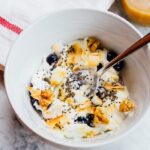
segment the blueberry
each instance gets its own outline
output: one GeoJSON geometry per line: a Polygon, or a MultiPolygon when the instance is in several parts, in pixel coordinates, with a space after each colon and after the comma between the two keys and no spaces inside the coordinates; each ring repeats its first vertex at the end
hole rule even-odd
{"type": "Polygon", "coordinates": [[[97,71],[101,69],[103,66],[100,62],[99,65],[97,67],[97,71]]]}
{"type": "Polygon", "coordinates": [[[38,100],[37,100],[32,97],[30,92],[29,91],[30,100],[31,104],[34,109],[36,109],[34,105],[35,102],[38,102],[38,100]]]}
{"type": "Polygon", "coordinates": [[[33,107],[34,104],[37,100],[32,97],[30,92],[29,91],[30,100],[33,107]]]}
{"type": "Polygon", "coordinates": [[[35,102],[37,102],[37,100],[30,96],[32,106],[36,111],[36,107],[34,105],[35,102]]]}
{"type": "Polygon", "coordinates": [[[122,61],[113,66],[113,68],[117,71],[121,71],[124,67],[124,62],[122,61]]]}
{"type": "Polygon", "coordinates": [[[99,87],[96,93],[96,97],[97,96],[101,99],[105,97],[107,93],[106,94],[106,89],[102,87],[99,87]]]}
{"type": "Polygon", "coordinates": [[[54,63],[58,61],[58,56],[54,53],[53,53],[49,55],[46,60],[47,60],[47,62],[50,66],[53,62],[54,63]]]}
{"type": "Polygon", "coordinates": [[[89,125],[87,126],[93,127],[93,125],[94,115],[92,114],[87,114],[86,117],[80,116],[74,121],[82,123],[89,125]]]}
{"type": "Polygon", "coordinates": [[[35,99],[31,97],[31,99],[30,97],[31,101],[32,107],[36,101],[35,99]]]}
{"type": "Polygon", "coordinates": [[[116,57],[117,55],[117,53],[113,51],[108,51],[107,56],[107,60],[110,61],[116,57]]]}
{"type": "Polygon", "coordinates": [[[87,121],[85,117],[81,116],[79,116],[75,121],[82,123],[85,123],[86,125],[86,121],[87,121]]]}
{"type": "MultiPolygon", "coordinates": [[[[110,61],[116,57],[117,55],[117,53],[113,51],[109,51],[107,54],[107,60],[110,61]]],[[[120,62],[115,65],[114,66],[113,68],[117,71],[121,71],[124,67],[124,62],[122,61],[120,62]]]]}
{"type": "Polygon", "coordinates": [[[37,110],[35,107],[35,109],[39,115],[42,115],[42,111],[41,110],[37,110]]]}
{"type": "Polygon", "coordinates": [[[94,117],[94,114],[87,114],[86,117],[86,124],[91,127],[95,126],[93,124],[94,117]]]}
{"type": "Polygon", "coordinates": [[[92,114],[88,113],[86,116],[86,117],[89,121],[93,121],[94,117],[94,114],[92,114]]]}

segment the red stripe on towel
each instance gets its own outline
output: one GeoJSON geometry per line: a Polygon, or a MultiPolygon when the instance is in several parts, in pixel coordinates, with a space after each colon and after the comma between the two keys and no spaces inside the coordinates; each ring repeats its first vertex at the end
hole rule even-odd
{"type": "Polygon", "coordinates": [[[22,29],[19,27],[11,23],[5,19],[0,16],[0,25],[1,25],[10,30],[18,34],[20,34],[21,33],[23,29],[22,29]]]}

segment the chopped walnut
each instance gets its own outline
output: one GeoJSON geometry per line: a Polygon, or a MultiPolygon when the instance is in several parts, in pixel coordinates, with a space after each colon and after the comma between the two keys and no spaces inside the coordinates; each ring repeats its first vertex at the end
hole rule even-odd
{"type": "Polygon", "coordinates": [[[50,90],[44,90],[46,91],[41,91],[41,98],[39,102],[42,107],[45,108],[46,108],[51,104],[54,97],[54,95],[52,91],[50,90]]]}
{"type": "Polygon", "coordinates": [[[83,51],[79,44],[78,43],[74,43],[72,46],[72,47],[74,50],[76,54],[82,54],[83,52],[83,51]]]}
{"type": "Polygon", "coordinates": [[[49,90],[44,90],[46,91],[41,91],[41,97],[47,99],[51,98],[52,92],[49,90]]]}
{"type": "Polygon", "coordinates": [[[121,90],[125,88],[124,86],[118,83],[119,84],[114,85],[109,82],[105,82],[104,85],[104,87],[108,90],[113,90],[111,89],[116,90],[121,90]]]}
{"type": "Polygon", "coordinates": [[[53,126],[54,128],[56,124],[60,124],[61,119],[65,118],[64,117],[64,115],[62,115],[55,118],[49,119],[47,119],[46,122],[49,126],[53,128],[53,126]]]}
{"type": "Polygon", "coordinates": [[[92,108],[91,103],[92,105],[91,101],[87,100],[84,104],[80,105],[75,109],[79,112],[81,112],[87,110],[91,110],[92,108]]]}
{"type": "Polygon", "coordinates": [[[56,87],[60,84],[56,81],[52,81],[50,82],[52,87],[56,87]]]}
{"type": "Polygon", "coordinates": [[[87,46],[90,47],[96,40],[97,39],[93,37],[89,37],[87,40],[87,46]]]}
{"type": "Polygon", "coordinates": [[[64,79],[66,75],[66,70],[61,67],[58,67],[54,69],[52,73],[52,75],[50,81],[51,86],[56,87],[61,84],[61,83],[64,79]]]}
{"type": "Polygon", "coordinates": [[[94,119],[94,123],[99,123],[108,124],[109,123],[109,119],[107,117],[102,111],[101,109],[97,107],[95,110],[94,115],[95,115],[94,119]]]}
{"type": "Polygon", "coordinates": [[[66,115],[62,114],[64,115],[57,116],[56,118],[53,118],[45,120],[48,126],[54,129],[62,130],[65,125],[70,123],[66,115]]]}
{"type": "Polygon", "coordinates": [[[46,91],[42,90],[44,91],[33,89],[32,87],[28,87],[29,92],[30,92],[32,97],[37,100],[38,100],[40,105],[45,109],[47,109],[47,107],[51,104],[54,97],[54,95],[52,91],[50,90],[44,90],[46,91]]]}
{"type": "Polygon", "coordinates": [[[41,108],[45,108],[45,109],[50,105],[52,101],[49,99],[41,99],[39,103],[41,104],[39,105],[43,107],[41,108]]]}
{"type": "Polygon", "coordinates": [[[135,107],[135,106],[130,100],[126,99],[127,100],[123,100],[120,105],[119,110],[121,112],[128,112],[134,109],[135,107]]]}
{"type": "Polygon", "coordinates": [[[41,90],[32,89],[34,88],[30,86],[28,88],[29,93],[30,91],[31,97],[32,97],[37,100],[39,100],[41,96],[41,90]]]}
{"type": "Polygon", "coordinates": [[[68,60],[67,58],[68,64],[75,64],[75,54],[71,53],[69,54],[68,55],[68,60]]]}
{"type": "Polygon", "coordinates": [[[90,49],[93,53],[94,52],[98,49],[99,44],[100,46],[100,41],[96,40],[98,41],[96,41],[91,45],[90,49]]]}
{"type": "Polygon", "coordinates": [[[92,68],[97,67],[100,62],[101,56],[102,58],[102,53],[91,53],[89,54],[87,59],[89,59],[87,61],[89,69],[90,68],[92,68]]]}
{"type": "Polygon", "coordinates": [[[100,41],[97,39],[93,37],[89,37],[87,40],[87,44],[91,52],[95,52],[98,48],[100,44],[100,41]]]}

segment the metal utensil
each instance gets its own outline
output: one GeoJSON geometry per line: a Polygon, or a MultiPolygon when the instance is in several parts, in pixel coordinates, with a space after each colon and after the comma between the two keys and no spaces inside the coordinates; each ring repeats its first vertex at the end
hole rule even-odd
{"type": "Polygon", "coordinates": [[[148,33],[148,34],[144,36],[144,37],[140,39],[132,45],[126,50],[113,59],[105,66],[104,67],[100,73],[99,76],[101,77],[108,69],[116,64],[127,57],[129,55],[138,50],[140,50],[138,49],[144,46],[150,42],[150,33],[148,33]]]}

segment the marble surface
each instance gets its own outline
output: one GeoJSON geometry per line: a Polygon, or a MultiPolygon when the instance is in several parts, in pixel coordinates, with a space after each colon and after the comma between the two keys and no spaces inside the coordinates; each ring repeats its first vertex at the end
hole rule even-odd
{"type": "MultiPolygon", "coordinates": [[[[30,131],[22,126],[17,119],[9,103],[6,93],[4,85],[3,76],[3,72],[0,72],[0,104],[1,102],[0,109],[1,110],[0,117],[0,150],[55,150],[66,149],[63,147],[56,147],[49,144],[45,142],[40,138],[35,135],[30,131]]],[[[150,119],[150,110],[144,118],[141,124],[132,132],[126,137],[117,142],[107,146],[99,148],[95,148],[92,150],[99,150],[97,149],[106,150],[110,149],[113,150],[142,150],[140,149],[149,150],[150,148],[150,119]]],[[[118,0],[118,3],[114,4],[110,10],[124,17],[125,17],[121,10],[121,9],[120,5],[118,0]]],[[[142,27],[136,25],[137,28],[144,34],[150,32],[150,28],[142,27]]],[[[73,150],[70,148],[66,148],[68,150],[73,150]]]]}

